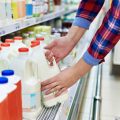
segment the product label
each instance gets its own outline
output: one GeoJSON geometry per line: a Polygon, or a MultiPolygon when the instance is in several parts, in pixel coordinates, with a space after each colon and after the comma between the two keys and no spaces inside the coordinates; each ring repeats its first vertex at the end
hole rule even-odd
{"type": "Polygon", "coordinates": [[[23,94],[22,97],[23,101],[22,99],[23,103],[22,102],[23,106],[23,111],[26,112],[33,112],[37,109],[39,109],[41,103],[39,102],[41,101],[40,98],[40,93],[33,93],[29,94],[23,94]]]}

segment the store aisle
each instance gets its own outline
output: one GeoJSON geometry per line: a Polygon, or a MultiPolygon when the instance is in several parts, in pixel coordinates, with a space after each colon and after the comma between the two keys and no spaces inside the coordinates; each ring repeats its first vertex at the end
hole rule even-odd
{"type": "Polygon", "coordinates": [[[102,100],[101,115],[101,120],[119,120],[120,118],[120,75],[119,77],[117,76],[111,75],[110,72],[110,67],[111,67],[110,63],[111,63],[110,59],[110,55],[109,55],[106,60],[106,61],[103,65],[103,69],[102,84],[102,100]]]}
{"type": "MultiPolygon", "coordinates": [[[[102,97],[101,112],[101,116],[100,120],[120,120],[120,76],[111,75],[111,55],[108,55],[108,56],[105,63],[103,63],[103,67],[102,84],[102,91],[101,89],[102,97]]],[[[93,68],[90,74],[89,82],[88,83],[86,87],[86,90],[84,96],[83,101],[79,115],[79,120],[92,120],[92,111],[94,95],[95,91],[96,80],[96,74],[95,69],[97,68],[93,68]]]]}

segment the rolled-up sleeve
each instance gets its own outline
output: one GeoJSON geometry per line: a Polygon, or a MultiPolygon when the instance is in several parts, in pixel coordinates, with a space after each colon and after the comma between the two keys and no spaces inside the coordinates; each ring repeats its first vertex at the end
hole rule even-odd
{"type": "Polygon", "coordinates": [[[80,3],[79,8],[78,8],[76,17],[73,23],[74,26],[77,26],[82,27],[86,29],[88,29],[91,23],[97,15],[101,9],[103,5],[105,0],[82,0],[80,3]]]}
{"type": "Polygon", "coordinates": [[[104,61],[105,56],[110,52],[115,45],[116,45],[120,38],[120,0],[115,0],[115,1],[113,0],[113,1],[112,5],[110,9],[107,13],[102,23],[102,24],[98,30],[93,38],[93,39],[88,49],[83,56],[84,61],[89,64],[92,65],[97,65],[103,61],[104,61]]]}

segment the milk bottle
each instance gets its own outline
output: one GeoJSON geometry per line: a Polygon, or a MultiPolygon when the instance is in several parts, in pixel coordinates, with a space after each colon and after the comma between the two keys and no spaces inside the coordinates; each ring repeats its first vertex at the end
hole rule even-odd
{"type": "MultiPolygon", "coordinates": [[[[38,73],[38,78],[40,81],[41,82],[46,80],[55,76],[59,73],[60,73],[60,70],[55,61],[54,59],[53,66],[50,66],[50,65],[46,58],[44,52],[45,54],[45,51],[42,46],[41,48],[37,42],[35,45],[35,43],[31,45],[31,47],[35,48],[31,50],[33,51],[32,58],[34,58],[36,61],[38,66],[37,75],[38,73]]],[[[45,95],[43,91],[43,97],[42,99],[43,103],[46,107],[50,107],[57,104],[58,103],[60,103],[64,101],[68,98],[68,94],[66,90],[61,96],[55,97],[55,95],[56,94],[52,93],[48,95],[45,95]]]]}
{"type": "Polygon", "coordinates": [[[8,106],[8,98],[7,93],[5,93],[1,92],[0,95],[0,120],[9,120],[8,106]]]}
{"type": "Polygon", "coordinates": [[[6,13],[5,4],[5,0],[0,0],[0,12],[3,14],[0,14],[0,26],[4,25],[6,20],[6,13]]]}
{"type": "Polygon", "coordinates": [[[32,69],[34,65],[29,58],[29,49],[27,48],[19,48],[19,54],[18,58],[17,58],[13,61],[11,63],[11,68],[16,71],[16,74],[20,76],[21,76],[22,82],[22,101],[23,113],[23,117],[27,119],[36,119],[36,118],[40,112],[41,108],[40,91],[40,87],[38,79],[37,81],[37,76],[34,76],[34,74],[33,69],[32,69]]]}
{"type": "Polygon", "coordinates": [[[15,85],[11,84],[8,83],[8,79],[5,77],[0,77],[0,91],[5,93],[8,94],[8,109],[9,119],[12,120],[21,120],[17,117],[20,115],[18,115],[17,100],[17,96],[16,89],[17,87],[15,85]]]}
{"type": "Polygon", "coordinates": [[[10,59],[9,61],[10,55],[10,44],[5,43],[1,43],[1,47],[2,47],[0,50],[0,71],[5,70],[3,69],[8,69],[9,65],[9,63],[10,59]]]}
{"type": "Polygon", "coordinates": [[[21,120],[22,120],[22,102],[21,89],[22,91],[21,86],[21,82],[20,77],[19,77],[15,75],[13,70],[3,70],[2,72],[2,76],[6,77],[7,79],[8,77],[8,82],[12,84],[15,84],[17,87],[16,92],[17,90],[17,103],[18,113],[19,117],[17,117],[21,120]]]}
{"type": "Polygon", "coordinates": [[[14,39],[15,43],[14,41],[14,48],[17,54],[18,54],[18,49],[22,47],[26,47],[26,45],[22,43],[23,38],[20,36],[15,36],[14,39]]]}

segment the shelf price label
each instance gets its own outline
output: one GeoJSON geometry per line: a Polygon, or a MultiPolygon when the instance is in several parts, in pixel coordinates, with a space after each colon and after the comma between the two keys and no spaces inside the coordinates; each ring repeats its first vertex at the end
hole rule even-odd
{"type": "Polygon", "coordinates": [[[42,17],[37,17],[36,19],[36,23],[40,23],[42,21],[42,17]]]}
{"type": "Polygon", "coordinates": [[[36,23],[34,18],[30,18],[32,19],[26,20],[24,22],[24,27],[26,27],[34,25],[36,23]]]}
{"type": "Polygon", "coordinates": [[[14,28],[15,30],[19,30],[21,27],[20,28],[20,23],[15,23],[14,28]]]}
{"type": "Polygon", "coordinates": [[[6,35],[6,31],[4,29],[0,29],[0,36],[4,35],[5,33],[6,35]]]}

